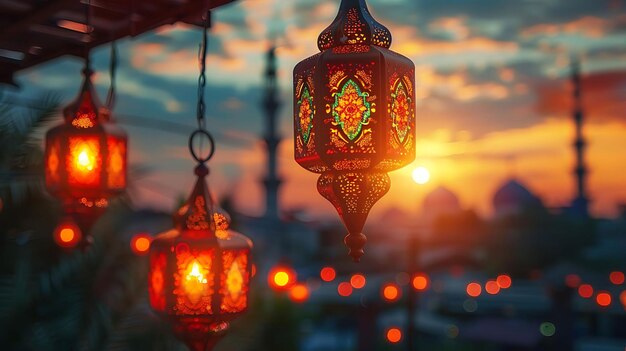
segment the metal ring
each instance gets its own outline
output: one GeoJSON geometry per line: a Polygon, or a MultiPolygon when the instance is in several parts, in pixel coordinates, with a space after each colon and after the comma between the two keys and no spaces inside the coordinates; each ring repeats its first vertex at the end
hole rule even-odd
{"type": "Polygon", "coordinates": [[[213,138],[209,132],[203,129],[198,129],[192,133],[189,139],[189,149],[192,156],[197,162],[201,163],[205,163],[210,160],[213,156],[215,152],[215,143],[213,138]],[[194,150],[193,145],[193,140],[198,136],[205,136],[209,140],[209,144],[210,150],[206,157],[202,158],[199,157],[194,150]]]}

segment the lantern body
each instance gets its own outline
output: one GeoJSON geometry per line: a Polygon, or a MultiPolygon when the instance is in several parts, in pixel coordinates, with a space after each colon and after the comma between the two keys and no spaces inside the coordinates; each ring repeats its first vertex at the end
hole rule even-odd
{"type": "Polygon", "coordinates": [[[180,209],[175,217],[175,228],[158,236],[152,243],[150,250],[149,293],[150,304],[153,310],[171,322],[177,335],[190,345],[200,345],[205,346],[208,339],[225,331],[229,321],[246,311],[248,306],[251,265],[251,241],[241,234],[227,228],[225,215],[212,211],[211,201],[204,180],[200,177],[188,203],[180,209]]]}
{"type": "Polygon", "coordinates": [[[109,198],[125,190],[127,179],[127,137],[124,131],[115,125],[105,120],[96,100],[88,74],[78,99],[64,110],[65,123],[53,128],[46,133],[45,170],[45,180],[47,188],[52,194],[63,200],[67,210],[71,212],[94,207],[106,207],[109,198]]]}
{"type": "Polygon", "coordinates": [[[351,249],[351,254],[357,261],[361,254],[365,239],[361,231],[371,207],[389,190],[390,182],[386,173],[408,165],[415,157],[415,65],[407,58],[390,50],[391,35],[387,29],[372,18],[363,0],[343,0],[337,18],[318,38],[318,46],[321,52],[299,63],[294,70],[294,131],[295,159],[303,168],[321,175],[318,181],[318,191],[335,206],[349,232],[346,242],[351,249]]]}

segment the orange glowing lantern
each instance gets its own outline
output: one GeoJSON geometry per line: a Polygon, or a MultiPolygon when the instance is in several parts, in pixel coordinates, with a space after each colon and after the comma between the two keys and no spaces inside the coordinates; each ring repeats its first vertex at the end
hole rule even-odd
{"type": "Polygon", "coordinates": [[[77,99],[64,109],[64,123],[48,131],[46,135],[45,152],[45,183],[49,192],[62,200],[66,211],[72,213],[90,214],[107,206],[109,198],[124,191],[126,187],[127,177],[127,137],[124,131],[110,121],[108,109],[100,107],[91,80],[92,72],[87,61],[84,71],[84,80],[81,91],[77,99]]]}
{"type": "Polygon", "coordinates": [[[388,29],[373,19],[364,0],[342,0],[337,18],[318,38],[318,46],[321,52],[299,63],[294,70],[294,131],[295,159],[304,168],[320,175],[317,186],[319,193],[333,204],[348,230],[345,242],[354,260],[358,261],[363,254],[366,238],[362,231],[371,207],[390,189],[389,172],[407,165],[415,159],[415,65],[407,58],[389,50],[392,38],[388,29]]]}
{"type": "Polygon", "coordinates": [[[228,328],[230,321],[245,311],[248,307],[251,270],[251,241],[246,237],[229,229],[227,224],[221,216],[214,211],[212,199],[205,181],[208,170],[202,163],[196,168],[197,182],[188,201],[174,216],[175,228],[157,236],[150,246],[149,296],[152,309],[171,322],[178,337],[185,341],[192,350],[205,350],[212,347],[228,328]]]}

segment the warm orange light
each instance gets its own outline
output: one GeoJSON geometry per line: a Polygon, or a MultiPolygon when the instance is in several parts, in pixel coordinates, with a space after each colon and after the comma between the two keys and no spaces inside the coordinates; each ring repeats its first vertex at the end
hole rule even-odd
{"type": "Polygon", "coordinates": [[[578,291],[579,295],[584,298],[591,298],[593,295],[594,290],[592,286],[588,284],[583,284],[579,286],[578,291]]]}
{"type": "Polygon", "coordinates": [[[283,271],[280,271],[275,274],[273,278],[276,285],[280,287],[284,287],[288,285],[290,279],[288,273],[283,271]]]}
{"type": "Polygon", "coordinates": [[[137,255],[146,255],[149,251],[152,238],[146,234],[136,234],[131,240],[130,246],[133,252],[137,255]]]}
{"type": "Polygon", "coordinates": [[[429,279],[427,275],[422,273],[418,273],[413,277],[412,282],[413,288],[418,291],[423,291],[427,289],[429,285],[429,279]]]}
{"type": "Polygon", "coordinates": [[[336,277],[336,272],[334,268],[330,267],[324,267],[320,272],[320,276],[322,280],[326,282],[330,282],[334,280],[336,277]]]}
{"type": "Polygon", "coordinates": [[[625,276],[623,272],[619,271],[612,271],[609,276],[611,283],[615,285],[619,285],[623,284],[625,280],[625,276]]]}
{"type": "Polygon", "coordinates": [[[86,172],[91,171],[94,169],[95,161],[94,156],[90,153],[88,149],[84,148],[80,150],[75,163],[76,163],[76,168],[80,171],[86,172]]]}
{"type": "Polygon", "coordinates": [[[596,301],[599,306],[603,307],[607,307],[611,305],[612,299],[612,298],[609,292],[603,291],[604,292],[599,292],[596,297],[596,301]]]}
{"type": "Polygon", "coordinates": [[[268,276],[268,281],[270,286],[279,291],[286,291],[294,284],[296,280],[296,276],[295,272],[291,269],[287,267],[282,266],[278,266],[271,270],[268,276]]]}
{"type": "Polygon", "coordinates": [[[69,183],[76,185],[98,185],[100,181],[100,176],[99,169],[101,161],[100,150],[100,145],[97,138],[89,138],[69,137],[69,143],[70,153],[67,162],[69,183]]]}
{"type": "Polygon", "coordinates": [[[256,276],[257,270],[256,264],[252,264],[251,271],[251,277],[255,277],[256,276]]]}
{"type": "Polygon", "coordinates": [[[565,278],[565,283],[568,287],[573,289],[578,287],[581,283],[581,280],[579,276],[575,274],[568,274],[565,278]]]}
{"type": "Polygon", "coordinates": [[[192,301],[196,300],[196,297],[202,296],[205,290],[207,282],[205,268],[204,270],[195,258],[187,267],[185,274],[185,278],[183,281],[183,286],[185,291],[188,295],[189,299],[192,301]]]}
{"type": "Polygon", "coordinates": [[[244,279],[237,261],[235,261],[231,266],[227,274],[226,285],[227,290],[233,299],[234,299],[240,295],[243,289],[244,279]]]}
{"type": "Polygon", "coordinates": [[[69,220],[65,220],[60,224],[59,224],[55,230],[54,235],[54,239],[57,245],[64,248],[71,248],[76,246],[80,241],[82,237],[82,233],[78,227],[73,221],[69,220]]]}
{"type": "Polygon", "coordinates": [[[400,297],[401,295],[399,287],[396,284],[390,283],[384,286],[382,290],[382,294],[384,299],[389,302],[393,302],[397,301],[400,297]]]}
{"type": "Polygon", "coordinates": [[[387,330],[386,336],[387,340],[391,343],[397,343],[401,341],[402,337],[402,333],[400,329],[396,328],[391,328],[387,330]]]}
{"type": "Polygon", "coordinates": [[[366,286],[366,278],[361,274],[355,274],[351,277],[350,282],[351,286],[356,289],[360,289],[366,286]]]}
{"type": "Polygon", "coordinates": [[[351,284],[346,282],[343,282],[338,285],[338,294],[341,296],[346,297],[351,295],[353,291],[352,285],[351,284]]]}
{"type": "Polygon", "coordinates": [[[620,296],[620,300],[625,309],[626,309],[626,290],[625,290],[621,292],[620,296]]]}
{"type": "Polygon", "coordinates": [[[499,293],[500,291],[500,287],[496,281],[492,280],[489,280],[485,285],[485,291],[489,294],[494,295],[499,293]]]}
{"type": "Polygon", "coordinates": [[[289,292],[289,296],[291,300],[297,303],[302,303],[307,301],[310,295],[310,293],[308,287],[304,284],[296,284],[291,288],[289,292]]]}
{"type": "Polygon", "coordinates": [[[482,288],[480,284],[475,282],[474,282],[467,284],[466,290],[467,294],[472,297],[476,297],[480,296],[482,292],[482,288]]]}
{"type": "Polygon", "coordinates": [[[499,275],[496,280],[497,283],[499,287],[503,289],[507,289],[511,287],[512,283],[512,280],[510,276],[505,274],[501,275],[499,275]]]}

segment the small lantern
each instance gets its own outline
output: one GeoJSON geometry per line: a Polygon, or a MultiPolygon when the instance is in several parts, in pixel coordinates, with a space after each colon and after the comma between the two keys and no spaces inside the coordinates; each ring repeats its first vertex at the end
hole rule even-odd
{"type": "Polygon", "coordinates": [[[150,302],[153,310],[172,323],[174,331],[192,350],[203,350],[210,349],[228,328],[229,322],[244,312],[248,306],[250,277],[251,273],[251,241],[246,237],[229,229],[227,215],[214,211],[211,197],[205,181],[208,170],[202,163],[196,170],[198,179],[189,200],[174,216],[175,228],[160,235],[152,242],[150,252],[149,292],[150,302]]]}
{"type": "Polygon", "coordinates": [[[109,111],[100,108],[91,80],[92,72],[87,64],[83,72],[84,80],[81,91],[76,101],[64,109],[64,123],[49,130],[46,136],[45,165],[45,182],[49,191],[64,202],[66,212],[92,213],[94,209],[101,209],[107,206],[109,198],[124,191],[127,181],[127,137],[124,131],[109,121],[109,111]]]}
{"type": "Polygon", "coordinates": [[[345,242],[350,249],[350,254],[356,262],[362,257],[366,238],[361,232],[371,207],[390,189],[390,181],[387,173],[407,165],[415,159],[415,65],[407,58],[389,50],[392,38],[388,29],[374,20],[368,10],[364,0],[342,0],[337,18],[318,38],[318,46],[321,52],[299,63],[294,70],[294,113],[295,159],[305,169],[320,174],[317,187],[319,192],[334,205],[348,230],[345,242]]]}

